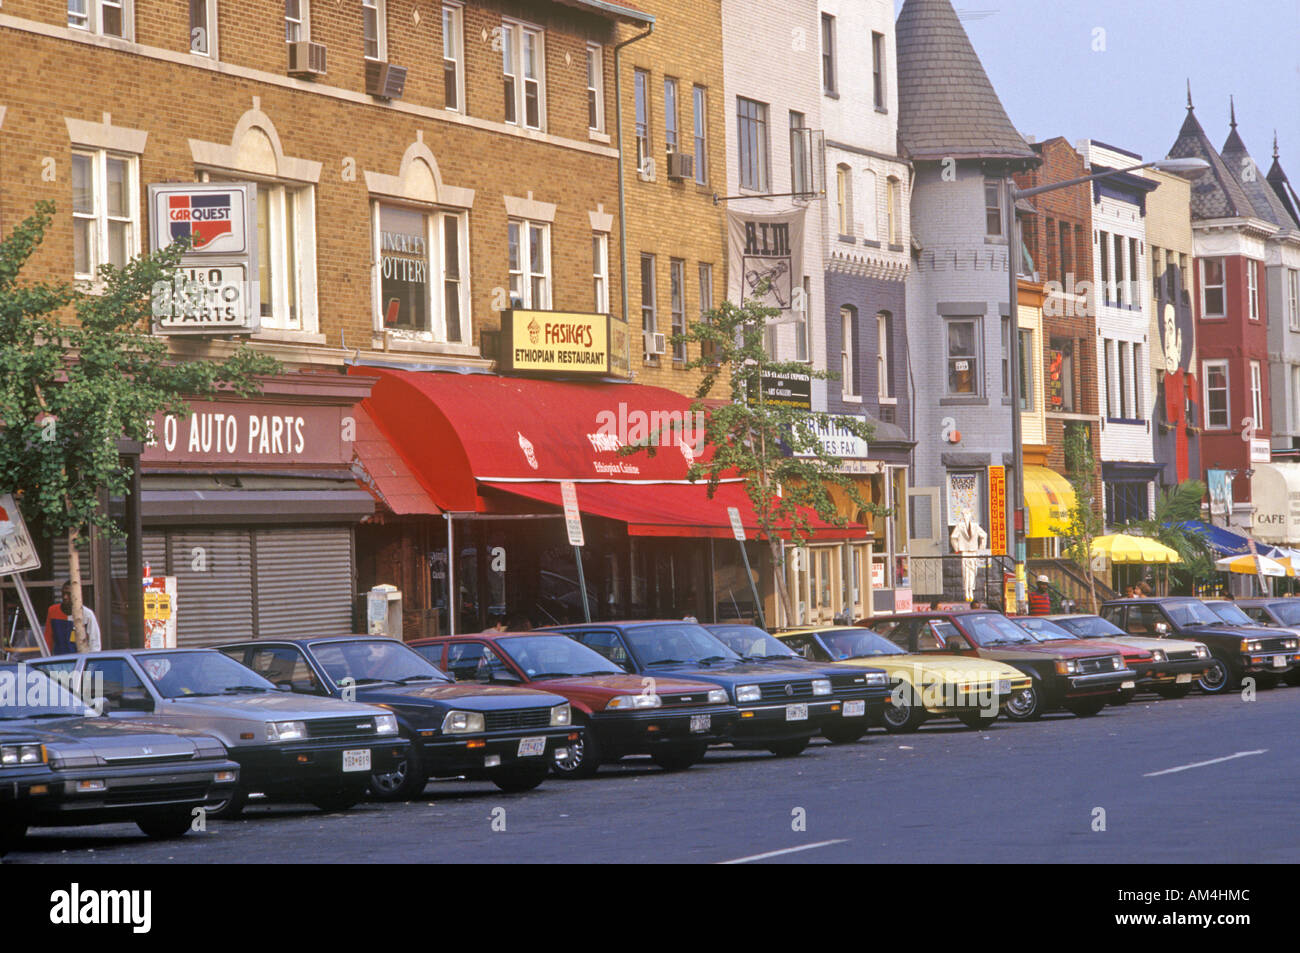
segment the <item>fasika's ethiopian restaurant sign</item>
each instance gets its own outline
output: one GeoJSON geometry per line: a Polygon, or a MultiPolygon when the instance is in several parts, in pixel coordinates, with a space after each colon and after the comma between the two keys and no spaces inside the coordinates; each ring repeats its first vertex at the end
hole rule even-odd
{"type": "Polygon", "coordinates": [[[526,310],[506,310],[502,315],[501,371],[505,372],[568,376],[578,375],[607,376],[611,374],[626,376],[628,363],[626,326],[605,314],[526,310]]]}

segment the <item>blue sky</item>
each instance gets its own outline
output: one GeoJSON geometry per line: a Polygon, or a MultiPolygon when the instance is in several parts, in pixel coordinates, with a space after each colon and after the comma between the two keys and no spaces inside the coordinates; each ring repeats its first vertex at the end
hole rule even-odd
{"type": "Polygon", "coordinates": [[[1155,159],[1166,155],[1185,116],[1186,82],[1190,77],[1196,115],[1217,149],[1229,133],[1229,94],[1235,95],[1238,128],[1251,155],[1265,172],[1271,163],[1273,131],[1277,130],[1283,166],[1294,184],[1300,184],[1300,0],[1021,0],[952,0],[965,29],[1013,123],[1024,134],[1043,140],[1059,134],[1072,142],[1090,137],[1155,159]],[[1104,51],[1093,51],[1095,29],[1104,29],[1104,51]]]}

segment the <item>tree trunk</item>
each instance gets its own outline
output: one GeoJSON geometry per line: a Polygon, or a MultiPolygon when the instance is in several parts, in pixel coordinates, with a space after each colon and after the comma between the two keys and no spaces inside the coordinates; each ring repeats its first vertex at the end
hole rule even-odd
{"type": "Polygon", "coordinates": [[[769,545],[773,569],[772,574],[779,610],[779,614],[784,621],[784,626],[788,628],[798,624],[791,613],[791,602],[786,580],[785,568],[780,556],[780,545],[778,540],[769,537],[769,545]]]}
{"type": "Polygon", "coordinates": [[[73,625],[73,632],[77,653],[85,653],[91,651],[85,627],[84,608],[81,577],[80,555],[77,545],[79,531],[75,529],[68,530],[67,540],[69,567],[69,577],[71,593],[71,618],[73,625]]]}

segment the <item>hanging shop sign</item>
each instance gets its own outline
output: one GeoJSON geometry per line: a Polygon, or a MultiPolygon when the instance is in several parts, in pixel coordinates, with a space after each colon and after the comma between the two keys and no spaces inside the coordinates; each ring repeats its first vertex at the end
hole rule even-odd
{"type": "Polygon", "coordinates": [[[1007,552],[1006,498],[1006,475],[1004,466],[992,465],[988,467],[988,477],[990,508],[990,525],[989,540],[991,554],[1004,556],[1007,552]]]}
{"type": "Polygon", "coordinates": [[[563,376],[607,376],[613,372],[626,377],[629,365],[626,323],[613,321],[609,315],[572,312],[521,310],[502,311],[502,344],[499,364],[503,373],[524,373],[563,376]],[[611,349],[611,338],[617,348],[611,349]]]}

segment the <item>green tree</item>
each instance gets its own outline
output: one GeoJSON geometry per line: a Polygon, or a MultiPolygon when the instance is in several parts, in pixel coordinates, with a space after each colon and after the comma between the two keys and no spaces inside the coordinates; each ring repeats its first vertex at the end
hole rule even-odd
{"type": "Polygon", "coordinates": [[[150,333],[154,289],[172,286],[184,245],[177,243],[161,252],[139,256],[122,267],[101,266],[94,289],[65,283],[23,280],[22,273],[54,219],[54,203],[43,202],[0,243],[0,474],[0,490],[14,493],[24,512],[38,519],[51,536],[66,538],[75,630],[79,652],[87,650],[82,611],[82,586],[78,543],[93,525],[124,535],[101,505],[101,493],[124,494],[130,471],[121,464],[117,444],[120,438],[147,442],[156,413],[187,414],[186,396],[212,399],[220,390],[245,395],[259,389],[253,375],[275,373],[276,361],[243,345],[223,361],[175,360],[165,339],[150,333]]]}
{"type": "MultiPolygon", "coordinates": [[[[739,306],[727,301],[673,337],[673,344],[698,345],[699,355],[684,366],[704,371],[691,409],[704,417],[704,450],[687,469],[690,481],[706,480],[710,499],[723,479],[740,477],[755,514],[760,538],[768,543],[777,597],[788,625],[795,621],[779,539],[785,533],[796,547],[805,546],[811,535],[809,514],[839,527],[849,521],[838,513],[830,488],[838,487],[857,509],[878,516],[888,516],[890,509],[863,498],[852,476],[839,471],[843,461],[826,450],[817,432],[834,425],[864,440],[871,440],[875,429],[862,419],[800,410],[765,399],[763,380],[787,375],[822,380],[838,379],[838,375],[797,362],[773,360],[763,345],[769,320],[781,312],[752,298],[739,306]],[[709,399],[716,388],[725,388],[726,397],[709,399]]],[[[645,446],[625,447],[625,454],[673,442],[673,434],[651,433],[645,446]]]]}
{"type": "Polygon", "coordinates": [[[1070,464],[1067,469],[1067,476],[1074,493],[1074,502],[1070,508],[1067,522],[1056,525],[1055,530],[1064,542],[1063,553],[1078,565],[1088,581],[1091,612],[1095,613],[1098,606],[1095,577],[1092,567],[1092,545],[1094,540],[1105,533],[1105,524],[1097,509],[1094,491],[1095,459],[1092,448],[1090,431],[1086,427],[1070,426],[1065,431],[1065,458],[1070,464]]]}
{"type": "Polygon", "coordinates": [[[1174,587],[1191,593],[1195,586],[1208,580],[1214,572],[1214,555],[1203,533],[1195,529],[1184,528],[1183,524],[1200,519],[1202,501],[1206,493],[1206,485],[1200,480],[1186,480],[1157,494],[1153,519],[1131,521],[1122,527],[1123,531],[1152,538],[1173,549],[1179,554],[1180,562],[1170,568],[1170,580],[1174,587]]]}

